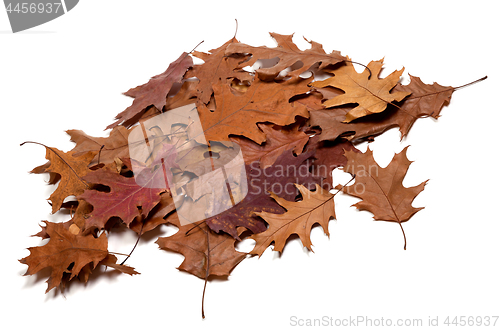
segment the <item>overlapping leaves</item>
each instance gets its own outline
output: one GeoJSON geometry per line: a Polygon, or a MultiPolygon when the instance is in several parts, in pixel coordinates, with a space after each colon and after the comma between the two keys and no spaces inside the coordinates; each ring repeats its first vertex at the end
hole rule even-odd
{"type": "Polygon", "coordinates": [[[78,276],[86,281],[94,268],[101,264],[129,274],[136,274],[133,268],[117,263],[118,257],[107,250],[106,232],[123,225],[140,235],[169,223],[179,228],[177,234],[157,239],[158,247],[182,254],[185,258],[179,269],[206,280],[211,276],[227,276],[248,254],[235,250],[235,243],[242,239],[252,239],[256,243],[249,255],[262,255],[270,246],[281,253],[290,235],[297,234],[306,248],[311,249],[310,231],[314,224],[319,224],[328,235],[328,222],[335,217],[332,170],[341,167],[353,176],[354,186],[336,186],[339,191],[361,198],[356,207],[372,212],[376,220],[395,222],[400,226],[419,210],[411,205],[414,198],[423,189],[425,182],[413,188],[403,187],[402,182],[410,164],[404,149],[386,168],[380,168],[373,158],[371,150],[363,153],[355,147],[359,142],[368,141],[392,127],[399,127],[403,138],[417,118],[438,116],[456,88],[425,84],[417,77],[410,76],[411,82],[405,86],[399,82],[403,69],[383,78],[378,77],[384,62],[372,60],[361,74],[354,70],[354,62],[337,51],[326,53],[321,44],[311,41],[309,49],[301,50],[293,43],[292,36],[272,33],[278,47],[253,47],[232,39],[207,53],[196,51],[184,53],[162,73],[143,85],[131,89],[124,94],[133,98],[132,105],[118,114],[108,137],[92,137],[79,130],[66,131],[76,146],[68,153],[46,146],[48,163],[34,168],[32,173],[49,173],[49,184],[59,184],[49,199],[54,213],[63,208],[70,210],[71,220],[58,224],[48,222],[37,236],[50,240],[48,244],[30,249],[31,255],[20,260],[29,266],[27,274],[34,274],[47,267],[51,268],[48,291],[78,276]],[[157,116],[190,104],[195,104],[201,127],[195,130],[191,115],[167,127],[145,127],[144,123],[157,116]],[[215,179],[206,179],[205,175],[225,166],[240,151],[243,156],[244,172],[224,172],[221,188],[236,193],[224,199],[210,193],[219,182],[215,179]],[[140,164],[131,158],[128,138],[134,128],[143,129],[148,161],[140,164]],[[231,186],[227,179],[245,173],[240,187],[231,186]],[[196,215],[198,221],[185,221],[185,210],[196,215]],[[275,60],[269,67],[254,67],[263,60],[275,60]],[[207,184],[202,188],[193,185],[194,180],[203,178],[207,184]],[[204,60],[202,64],[193,64],[191,56],[204,60]],[[331,76],[323,81],[316,80],[318,74],[331,76]],[[158,180],[165,183],[161,186],[146,183],[158,180]],[[366,168],[376,169],[376,173],[366,172],[366,168]],[[216,213],[206,217],[208,209],[216,213]],[[365,190],[355,190],[361,185],[365,190]]]}

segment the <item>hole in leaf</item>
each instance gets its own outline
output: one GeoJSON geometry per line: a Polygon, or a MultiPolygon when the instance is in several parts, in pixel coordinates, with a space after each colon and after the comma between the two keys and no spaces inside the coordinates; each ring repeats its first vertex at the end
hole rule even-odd
{"type": "Polygon", "coordinates": [[[280,59],[279,57],[273,57],[275,58],[267,59],[261,59],[257,60],[253,66],[254,71],[255,70],[273,67],[274,66],[279,63],[280,59]]]}
{"type": "Polygon", "coordinates": [[[220,157],[219,153],[217,152],[210,151],[206,151],[203,155],[205,159],[211,158],[214,159],[219,159],[220,157]]]}

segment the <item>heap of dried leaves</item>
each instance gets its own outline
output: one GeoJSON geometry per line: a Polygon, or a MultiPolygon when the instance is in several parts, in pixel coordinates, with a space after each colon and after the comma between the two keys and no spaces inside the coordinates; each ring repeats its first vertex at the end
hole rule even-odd
{"type": "MultiPolygon", "coordinates": [[[[182,254],[185,258],[179,268],[206,281],[210,275],[227,276],[248,254],[235,250],[235,243],[243,238],[255,240],[255,245],[249,255],[261,255],[270,246],[281,253],[290,235],[297,234],[305,247],[311,249],[310,233],[313,225],[319,223],[327,235],[329,221],[335,218],[334,189],[361,199],[355,206],[373,213],[375,220],[396,222],[400,227],[421,209],[412,207],[412,201],[424,188],[425,182],[415,187],[403,187],[402,182],[411,162],[406,158],[406,149],[396,155],[387,167],[381,169],[374,160],[371,149],[362,154],[354,145],[397,126],[404,138],[417,118],[438,116],[457,88],[425,83],[413,75],[408,86],[400,83],[401,69],[381,79],[382,60],[370,62],[360,74],[354,68],[355,62],[335,51],[329,54],[324,51],[321,44],[311,41],[309,50],[300,50],[292,40],[292,35],[271,34],[278,44],[275,48],[249,46],[233,38],[221,46],[206,53],[195,51],[184,53],[163,72],[124,94],[133,98],[131,106],[118,114],[108,137],[92,137],[79,130],[67,130],[76,147],[67,152],[45,146],[47,163],[33,169],[31,173],[50,173],[49,184],[59,184],[49,199],[53,213],[70,208],[71,219],[63,223],[48,222],[36,236],[49,240],[46,245],[29,248],[30,255],[19,261],[29,266],[26,275],[32,275],[47,267],[51,269],[47,291],[57,287],[61,288],[75,276],[86,282],[96,266],[103,265],[131,275],[138,274],[132,267],[119,263],[115,254],[108,251],[106,233],[124,225],[140,235],[169,223],[180,229],[173,236],[157,238],[158,247],[182,254]],[[135,180],[129,153],[128,136],[133,127],[157,115],[188,104],[196,105],[206,141],[210,141],[210,149],[199,143],[196,136],[184,136],[185,141],[196,144],[188,158],[180,152],[169,163],[179,181],[189,181],[199,176],[208,158],[213,162],[231,148],[231,142],[240,146],[245,162],[249,191],[243,200],[228,210],[196,223],[181,225],[170,189],[138,185],[135,180]],[[339,167],[352,175],[353,185],[332,187],[332,170],[339,167]],[[203,60],[203,64],[193,65],[193,56],[203,60]],[[273,63],[264,67],[249,69],[260,63],[273,63]],[[65,201],[70,196],[77,197],[71,201],[65,201]]],[[[203,213],[196,201],[202,198],[206,192],[187,189],[182,205],[203,213]]],[[[160,144],[175,145],[172,138],[162,137],[160,144]]],[[[181,130],[187,123],[175,123],[181,130]]]]}

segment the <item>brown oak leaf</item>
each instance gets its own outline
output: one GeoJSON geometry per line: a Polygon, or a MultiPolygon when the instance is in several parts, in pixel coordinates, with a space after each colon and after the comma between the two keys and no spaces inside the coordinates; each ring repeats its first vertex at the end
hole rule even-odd
{"type": "Polygon", "coordinates": [[[83,178],[87,173],[91,172],[88,167],[97,152],[91,151],[81,154],[77,157],[74,156],[75,151],[70,151],[66,153],[56,148],[43,146],[47,149],[45,158],[50,162],[32,169],[31,173],[54,173],[58,175],[50,177],[49,183],[53,184],[59,182],[56,189],[49,198],[52,205],[52,213],[57,212],[61,207],[66,197],[71,196],[78,196],[88,187],[88,183],[83,178]]]}
{"type": "Polygon", "coordinates": [[[157,109],[161,111],[166,103],[167,96],[170,90],[175,83],[180,83],[185,73],[194,64],[189,54],[184,52],[178,59],[172,62],[164,73],[152,77],[147,83],[131,89],[123,94],[134,98],[132,105],[127,108],[116,116],[117,121],[109,125],[106,129],[113,128],[123,123],[125,123],[152,105],[157,109]]]}
{"type": "Polygon", "coordinates": [[[196,86],[198,100],[204,104],[208,104],[213,93],[213,85],[222,82],[226,82],[227,79],[234,78],[238,79],[240,81],[252,81],[254,77],[247,72],[240,70],[235,70],[238,62],[246,58],[246,56],[239,55],[227,56],[225,52],[227,47],[234,43],[238,43],[237,38],[232,38],[221,46],[206,53],[195,51],[191,54],[196,57],[204,61],[204,63],[200,65],[194,65],[186,74],[185,78],[187,79],[195,77],[198,79],[196,86]]]}
{"type": "Polygon", "coordinates": [[[378,78],[383,64],[383,60],[370,62],[365,70],[360,74],[356,72],[352,63],[348,63],[329,72],[336,74],[335,76],[321,81],[317,81],[310,84],[314,87],[322,87],[331,86],[342,90],[346,93],[335,97],[324,102],[325,107],[331,107],[353,103],[358,104],[355,108],[349,111],[346,116],[345,122],[350,122],[355,119],[374,113],[379,113],[385,110],[388,104],[394,101],[400,101],[411,93],[400,91],[391,92],[398,82],[401,74],[404,70],[395,71],[388,76],[382,79],[378,78]]]}
{"type": "MultiPolygon", "coordinates": [[[[245,258],[246,253],[236,251],[235,246],[236,240],[232,237],[226,234],[217,234],[210,230],[205,223],[198,223],[181,226],[177,217],[171,223],[178,227],[179,231],[172,236],[159,238],[156,242],[160,248],[173,251],[184,255],[185,259],[177,269],[185,271],[198,277],[204,279],[211,275],[222,276],[228,276],[236,265],[245,258]]],[[[238,232],[241,234],[242,230],[238,232]]]]}
{"type": "Polygon", "coordinates": [[[117,158],[124,158],[129,157],[128,138],[130,131],[123,126],[116,126],[110,133],[108,137],[92,137],[80,130],[67,130],[66,132],[71,138],[72,143],[73,142],[77,144],[72,150],[75,156],[78,156],[86,152],[91,151],[96,152],[96,154],[90,165],[91,166],[97,164],[98,160],[101,163],[111,163],[117,158]]]}
{"type": "Polygon", "coordinates": [[[274,242],[274,251],[282,252],[288,238],[293,234],[297,234],[301,240],[303,246],[312,251],[312,244],[310,238],[310,233],[312,226],[316,223],[320,224],[326,234],[329,235],[328,226],[329,219],[335,218],[334,200],[333,202],[334,195],[323,189],[317,184],[314,192],[301,185],[296,185],[302,196],[302,200],[297,202],[291,202],[277,196],[271,192],[271,197],[287,211],[282,214],[277,214],[265,212],[256,212],[254,213],[264,219],[269,225],[266,231],[249,236],[256,241],[255,248],[249,253],[261,256],[268,247],[274,242]]]}
{"type": "Polygon", "coordinates": [[[355,176],[355,183],[349,186],[337,186],[336,188],[348,194],[363,200],[353,205],[360,210],[366,210],[374,214],[374,220],[394,222],[398,223],[402,231],[404,239],[404,249],[406,249],[406,237],[401,223],[408,221],[416,212],[424,208],[422,207],[416,208],[411,205],[414,199],[424,188],[426,181],[414,187],[404,187],[402,183],[409,167],[411,163],[407,158],[406,154],[408,147],[406,147],[400,153],[396,154],[387,167],[381,168],[375,161],[373,157],[373,152],[369,147],[365,153],[357,153],[349,150],[345,154],[348,160],[347,164],[343,168],[344,172],[350,173],[355,176]]]}
{"type": "Polygon", "coordinates": [[[94,268],[108,255],[107,246],[107,238],[104,232],[97,239],[90,235],[83,236],[73,234],[67,229],[63,223],[52,223],[44,220],[46,226],[45,231],[50,240],[46,245],[38,247],[29,247],[30,255],[20,260],[21,263],[28,265],[28,269],[25,275],[32,275],[47,267],[51,267],[51,273],[47,282],[48,284],[47,292],[56,287],[60,287],[64,272],[70,274],[69,280],[78,275],[83,267],[91,263],[94,268]]]}
{"type": "Polygon", "coordinates": [[[333,140],[342,135],[353,141],[380,134],[389,129],[398,126],[401,133],[401,139],[406,136],[414,123],[417,119],[431,116],[437,120],[444,105],[448,104],[451,98],[452,93],[456,88],[452,87],[442,86],[436,83],[431,85],[425,84],[419,78],[410,75],[411,79],[410,83],[406,85],[397,84],[392,91],[412,92],[412,93],[401,102],[396,104],[389,104],[386,110],[380,113],[360,118],[349,123],[342,122],[346,115],[352,108],[346,107],[338,107],[331,109],[314,111],[310,112],[309,124],[312,126],[317,126],[321,127],[323,131],[320,136],[320,140],[333,140]]]}
{"type": "Polygon", "coordinates": [[[311,48],[303,51],[298,48],[292,39],[293,35],[282,35],[275,33],[270,33],[271,37],[276,40],[278,46],[274,48],[262,47],[255,47],[240,43],[231,43],[226,50],[226,55],[241,54],[250,54],[253,56],[247,61],[241,61],[237,68],[254,65],[257,60],[278,58],[278,63],[269,68],[261,68],[256,70],[258,76],[260,80],[268,81],[276,79],[282,71],[297,64],[301,64],[299,68],[294,68],[285,74],[281,79],[288,77],[296,78],[301,74],[307,71],[316,63],[320,63],[319,70],[331,65],[344,61],[346,58],[341,55],[339,51],[334,51],[330,54],[326,53],[320,43],[306,40],[311,44],[311,48]]]}
{"type": "Polygon", "coordinates": [[[311,79],[296,78],[280,82],[266,82],[256,79],[244,94],[234,94],[229,84],[221,82],[213,86],[215,93],[215,100],[217,107],[215,111],[210,110],[202,104],[197,104],[199,115],[207,141],[227,141],[230,134],[245,136],[260,144],[265,141],[265,135],[256,124],[260,122],[271,122],[278,125],[288,125],[294,123],[297,115],[308,119],[308,110],[303,106],[288,102],[292,97],[299,94],[307,93],[309,89],[307,85],[311,79]]]}

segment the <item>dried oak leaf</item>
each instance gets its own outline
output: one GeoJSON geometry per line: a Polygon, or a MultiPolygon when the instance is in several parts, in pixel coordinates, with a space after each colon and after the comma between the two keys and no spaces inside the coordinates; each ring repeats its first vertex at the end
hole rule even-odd
{"type": "Polygon", "coordinates": [[[304,106],[288,102],[292,97],[299,94],[307,93],[311,89],[307,86],[311,79],[296,78],[280,82],[266,82],[256,79],[244,94],[234,92],[230,85],[224,82],[213,85],[216,105],[216,110],[212,111],[202,104],[197,103],[199,115],[207,141],[227,141],[230,134],[245,136],[260,144],[265,141],[265,135],[256,124],[260,122],[270,122],[282,126],[294,123],[297,115],[308,119],[309,114],[304,106]]]}
{"type": "Polygon", "coordinates": [[[394,222],[398,223],[402,231],[404,238],[404,249],[406,249],[406,237],[401,223],[408,221],[416,212],[424,208],[422,207],[416,208],[411,205],[414,199],[424,188],[426,181],[414,187],[404,187],[402,183],[409,167],[411,163],[406,156],[407,146],[400,153],[396,154],[387,167],[381,168],[375,161],[373,157],[373,151],[368,148],[365,153],[358,153],[351,151],[346,151],[345,155],[348,161],[342,170],[355,176],[355,183],[349,186],[337,186],[336,188],[352,196],[360,198],[363,200],[353,205],[360,210],[366,210],[374,214],[374,220],[394,222]]]}
{"type": "Polygon", "coordinates": [[[274,200],[288,211],[282,214],[275,214],[267,212],[256,212],[254,213],[264,219],[269,225],[266,231],[249,236],[256,241],[255,248],[249,253],[261,256],[267,248],[274,242],[274,251],[282,252],[288,238],[293,234],[297,234],[301,240],[303,246],[312,251],[312,244],[310,238],[310,233],[312,226],[316,223],[320,224],[326,234],[329,235],[328,226],[329,219],[335,218],[334,202],[333,200],[334,196],[316,184],[316,191],[311,191],[301,185],[296,184],[302,196],[302,200],[297,202],[291,202],[277,196],[271,192],[271,195],[274,200]]]}
{"type": "MultiPolygon", "coordinates": [[[[207,227],[205,223],[198,223],[181,226],[177,217],[170,222],[180,229],[172,236],[159,238],[156,242],[160,248],[176,252],[184,255],[185,259],[177,269],[185,271],[198,277],[204,279],[211,275],[222,276],[228,276],[237,264],[245,258],[246,253],[236,251],[235,246],[236,240],[232,237],[226,234],[217,234],[213,232],[207,227]]],[[[239,235],[243,230],[239,229],[239,235]]]]}
{"type": "Polygon", "coordinates": [[[38,247],[29,247],[30,255],[20,260],[21,263],[28,265],[28,269],[25,275],[32,275],[47,267],[51,267],[51,274],[47,282],[48,286],[46,292],[50,291],[52,288],[60,286],[65,272],[70,274],[69,280],[78,275],[83,267],[91,263],[94,268],[108,255],[107,246],[107,236],[103,233],[97,239],[90,235],[83,236],[73,234],[67,229],[63,223],[52,223],[45,220],[46,226],[46,233],[50,239],[46,245],[38,247]]]}
{"type": "Polygon", "coordinates": [[[253,66],[257,60],[278,58],[278,63],[271,67],[259,69],[255,70],[260,80],[269,81],[279,78],[291,77],[296,78],[301,74],[309,70],[315,63],[320,63],[319,70],[331,65],[344,61],[346,58],[337,51],[333,51],[331,54],[327,54],[320,43],[306,40],[311,44],[311,48],[303,51],[298,48],[292,39],[293,35],[282,35],[275,33],[270,33],[271,37],[276,40],[278,46],[274,48],[262,47],[255,47],[240,43],[232,43],[226,47],[226,55],[243,54],[250,54],[253,56],[247,61],[241,61],[237,67],[240,69],[246,66],[253,66]],[[293,68],[282,77],[277,76],[286,69],[295,65],[293,64],[301,64],[299,68],[293,68]]]}
{"type": "MultiPolygon", "coordinates": [[[[167,96],[165,105],[164,106],[164,111],[173,109],[187,105],[192,104],[196,102],[196,90],[195,88],[198,81],[191,80],[187,81],[183,80],[179,90],[172,88],[167,96]]],[[[127,121],[122,124],[127,127],[130,127],[137,123],[146,121],[151,118],[157,116],[162,113],[162,112],[155,107],[149,107],[144,111],[139,113],[135,116],[127,120],[127,121]]]]}
{"type": "Polygon", "coordinates": [[[381,113],[375,114],[358,119],[349,123],[342,123],[343,120],[351,108],[345,107],[314,111],[310,112],[309,124],[312,126],[319,126],[323,130],[320,136],[320,140],[333,140],[341,135],[345,135],[349,140],[354,141],[364,138],[380,134],[389,129],[398,126],[401,133],[401,139],[406,136],[414,123],[417,119],[431,116],[437,119],[444,105],[449,103],[453,92],[456,88],[452,87],[442,86],[436,83],[429,85],[422,82],[419,78],[410,75],[411,79],[410,83],[406,85],[397,84],[392,91],[412,92],[411,94],[398,104],[389,104],[387,109],[381,113]]]}
{"type": "Polygon", "coordinates": [[[208,218],[205,220],[209,227],[216,232],[223,231],[238,239],[237,227],[243,227],[249,229],[254,233],[258,233],[266,230],[266,226],[259,217],[254,215],[255,212],[264,211],[271,213],[284,213],[283,208],[271,197],[270,193],[287,200],[294,201],[299,192],[295,186],[297,184],[309,187],[314,187],[321,182],[321,178],[312,175],[309,171],[309,160],[313,154],[312,152],[304,153],[295,157],[291,148],[281,154],[277,159],[274,164],[264,169],[263,170],[257,161],[250,165],[246,165],[246,170],[248,182],[247,184],[248,190],[245,198],[233,207],[215,216],[208,218]]]}
{"type": "Polygon", "coordinates": [[[71,138],[72,143],[73,142],[77,144],[72,150],[75,156],[78,156],[89,151],[93,151],[97,153],[96,155],[90,164],[90,166],[97,164],[98,159],[100,163],[111,163],[117,158],[122,158],[129,157],[128,138],[130,131],[123,126],[118,126],[113,128],[108,137],[92,137],[80,130],[67,130],[66,132],[71,138]]]}
{"type": "Polygon", "coordinates": [[[171,63],[165,72],[151,78],[147,83],[131,89],[123,94],[134,98],[132,105],[127,108],[116,116],[117,121],[106,128],[107,129],[113,128],[130,120],[152,105],[157,109],[161,111],[166,103],[167,96],[170,90],[175,83],[180,83],[185,73],[194,64],[189,54],[184,52],[178,59],[171,63]]]}
{"type": "Polygon", "coordinates": [[[197,96],[198,100],[204,104],[208,104],[213,93],[213,85],[219,83],[220,81],[224,82],[228,79],[235,78],[241,81],[252,81],[254,77],[247,72],[240,70],[235,70],[238,62],[246,58],[246,56],[237,55],[231,56],[226,55],[226,48],[233,43],[238,43],[237,38],[233,38],[228,41],[218,48],[210,50],[209,53],[205,53],[196,51],[192,52],[193,56],[197,57],[204,61],[204,63],[200,65],[194,65],[186,74],[185,79],[197,77],[198,81],[196,84],[197,96]]]}
{"type": "MultiPolygon", "coordinates": [[[[39,237],[43,239],[46,239],[50,237],[47,231],[47,226],[38,225],[41,227],[41,231],[31,236],[34,237],[39,237]]],[[[70,226],[71,228],[74,224],[74,223],[72,219],[69,220],[64,222],[59,223],[62,225],[63,225],[64,229],[70,231],[71,233],[70,226]]],[[[47,222],[45,219],[44,222],[47,222]]],[[[74,234],[76,233],[74,232],[73,232],[74,234]]]]}
{"type": "Polygon", "coordinates": [[[161,193],[166,190],[163,188],[150,188],[138,185],[133,177],[126,177],[105,168],[101,168],[86,175],[84,179],[88,182],[109,187],[110,192],[88,189],[77,198],[84,200],[93,206],[92,212],[85,217],[85,230],[95,227],[102,229],[111,217],[119,217],[128,226],[136,217],[140,216],[147,217],[148,213],[161,201],[161,193]]]}
{"type": "Polygon", "coordinates": [[[452,94],[455,90],[455,87],[443,86],[436,83],[429,85],[422,82],[420,78],[409,75],[411,79],[410,83],[406,85],[397,84],[393,91],[398,92],[407,92],[411,93],[399,107],[393,119],[397,124],[401,132],[402,138],[407,135],[414,122],[419,118],[428,117],[430,116],[436,119],[440,116],[441,108],[450,102],[452,94]]]}
{"type": "Polygon", "coordinates": [[[263,123],[259,123],[257,126],[266,136],[266,141],[262,144],[258,144],[251,140],[244,137],[237,136],[229,138],[240,146],[242,151],[245,163],[250,164],[255,161],[259,161],[261,168],[265,168],[271,166],[282,153],[286,150],[293,148],[293,152],[298,155],[303,151],[304,147],[309,140],[309,136],[300,130],[298,124],[294,124],[290,126],[281,126],[263,123]]]}
{"type": "Polygon", "coordinates": [[[58,176],[51,176],[49,183],[53,184],[59,182],[56,189],[49,198],[52,205],[52,213],[57,212],[60,208],[66,197],[71,196],[78,196],[89,186],[83,178],[87,173],[91,172],[88,166],[96,154],[94,151],[89,151],[78,156],[74,156],[75,151],[64,152],[55,148],[50,147],[46,147],[46,158],[49,162],[41,166],[34,168],[30,173],[54,173],[58,176]]]}
{"type": "Polygon", "coordinates": [[[362,73],[357,73],[352,63],[348,63],[329,72],[336,74],[335,76],[321,81],[317,81],[310,84],[314,87],[322,87],[331,86],[342,90],[346,93],[335,97],[324,102],[325,107],[331,107],[353,103],[359,104],[355,108],[349,111],[346,116],[345,122],[350,122],[355,119],[374,113],[379,113],[385,110],[388,104],[394,101],[400,101],[411,93],[400,91],[391,92],[398,82],[401,74],[404,70],[395,71],[383,79],[379,79],[379,75],[383,64],[383,60],[371,61],[362,73]]]}

